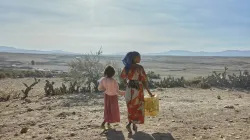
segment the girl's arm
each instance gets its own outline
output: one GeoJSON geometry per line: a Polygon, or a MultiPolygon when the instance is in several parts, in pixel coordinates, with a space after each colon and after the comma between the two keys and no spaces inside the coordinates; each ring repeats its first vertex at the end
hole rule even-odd
{"type": "Polygon", "coordinates": [[[101,78],[101,79],[97,81],[99,82],[98,89],[100,91],[105,91],[105,87],[103,85],[103,78],[101,78]]]}
{"type": "Polygon", "coordinates": [[[125,91],[121,90],[119,90],[119,85],[117,81],[115,81],[115,86],[117,94],[124,96],[125,95],[125,91]]]}

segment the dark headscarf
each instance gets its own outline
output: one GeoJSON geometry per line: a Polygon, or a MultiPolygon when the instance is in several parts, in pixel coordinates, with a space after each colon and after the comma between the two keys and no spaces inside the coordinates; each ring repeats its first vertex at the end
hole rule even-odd
{"type": "Polygon", "coordinates": [[[131,51],[133,52],[128,52],[122,61],[125,66],[126,73],[128,73],[131,66],[132,65],[135,58],[136,57],[141,55],[137,52],[135,51],[131,51]]]}

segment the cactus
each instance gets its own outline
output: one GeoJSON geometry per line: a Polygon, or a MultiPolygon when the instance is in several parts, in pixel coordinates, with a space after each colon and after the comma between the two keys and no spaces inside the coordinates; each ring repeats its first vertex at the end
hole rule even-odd
{"type": "Polygon", "coordinates": [[[32,90],[34,86],[40,82],[40,79],[36,80],[38,79],[34,78],[34,81],[29,87],[26,83],[22,83],[25,85],[26,89],[24,90],[22,90],[22,91],[24,95],[21,99],[24,99],[28,97],[28,93],[32,90]]]}

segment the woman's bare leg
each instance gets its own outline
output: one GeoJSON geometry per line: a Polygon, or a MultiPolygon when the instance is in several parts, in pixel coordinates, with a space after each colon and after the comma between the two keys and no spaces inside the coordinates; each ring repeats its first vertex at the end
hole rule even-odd
{"type": "Polygon", "coordinates": [[[129,133],[132,133],[131,126],[132,122],[129,122],[127,126],[126,125],[126,129],[127,129],[129,133]]]}

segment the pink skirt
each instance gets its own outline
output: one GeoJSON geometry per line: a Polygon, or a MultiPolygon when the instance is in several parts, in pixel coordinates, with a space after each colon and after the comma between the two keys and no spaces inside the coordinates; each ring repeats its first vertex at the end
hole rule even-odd
{"type": "Polygon", "coordinates": [[[112,96],[108,96],[110,95],[105,94],[104,101],[104,121],[108,123],[113,123],[120,122],[120,114],[118,100],[118,96],[116,95],[112,96]]]}

